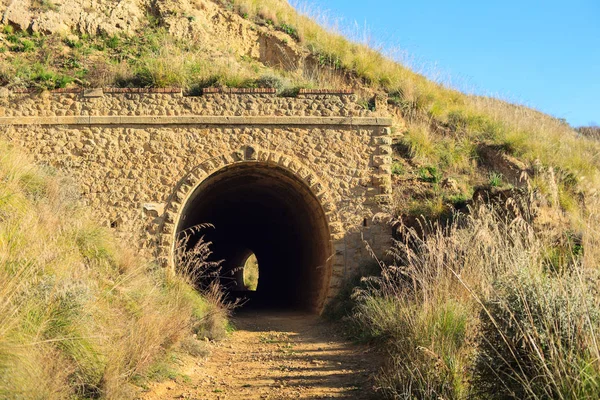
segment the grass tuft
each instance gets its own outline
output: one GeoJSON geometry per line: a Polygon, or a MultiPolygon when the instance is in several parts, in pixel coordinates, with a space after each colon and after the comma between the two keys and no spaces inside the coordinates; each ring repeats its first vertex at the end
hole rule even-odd
{"type": "Polygon", "coordinates": [[[403,226],[392,250],[394,264],[382,265],[380,275],[364,278],[362,286],[354,291],[353,321],[360,337],[380,344],[388,353],[387,362],[376,379],[380,392],[388,398],[449,398],[453,399],[490,398],[573,399],[598,397],[600,393],[600,354],[598,346],[600,327],[600,296],[597,290],[600,279],[597,267],[600,261],[596,251],[585,252],[600,240],[595,227],[598,222],[596,212],[590,214],[581,235],[575,235],[563,227],[551,232],[547,227],[541,232],[533,215],[528,200],[508,199],[506,203],[471,205],[469,215],[455,214],[453,223],[444,225],[423,223],[429,233],[425,238],[413,228],[403,226]]]}
{"type": "Polygon", "coordinates": [[[219,320],[211,316],[220,309],[219,298],[201,295],[189,285],[187,276],[167,274],[165,269],[154,267],[139,255],[131,253],[116,242],[109,231],[93,222],[70,187],[70,180],[33,165],[16,148],[0,142],[0,214],[2,219],[0,233],[0,398],[130,398],[135,396],[134,377],[150,374],[156,362],[160,362],[171,348],[197,331],[225,332],[226,316],[222,312],[219,320]]]}

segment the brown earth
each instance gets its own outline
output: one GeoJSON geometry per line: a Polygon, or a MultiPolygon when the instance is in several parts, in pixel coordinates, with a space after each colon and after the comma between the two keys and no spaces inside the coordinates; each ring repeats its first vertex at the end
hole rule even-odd
{"type": "Polygon", "coordinates": [[[291,71],[300,70],[302,59],[309,54],[287,34],[269,26],[260,26],[212,1],[206,0],[123,0],[116,2],[112,0],[55,0],[51,2],[41,2],[37,0],[0,0],[0,24],[11,24],[19,30],[36,32],[44,34],[68,35],[74,33],[92,36],[103,35],[110,36],[122,34],[129,35],[140,34],[150,14],[154,15],[172,36],[179,38],[190,40],[203,47],[208,59],[226,60],[230,63],[236,64],[239,57],[250,57],[266,65],[291,71]],[[40,8],[40,2],[47,5],[40,8]]]}
{"type": "Polygon", "coordinates": [[[378,365],[378,355],[367,347],[356,345],[344,339],[339,326],[322,320],[318,316],[299,313],[245,311],[233,319],[236,329],[227,339],[211,345],[210,355],[204,358],[189,357],[182,359],[181,372],[186,378],[152,384],[147,392],[140,397],[145,400],[172,399],[320,399],[326,398],[367,399],[374,398],[371,378],[378,365]]]}

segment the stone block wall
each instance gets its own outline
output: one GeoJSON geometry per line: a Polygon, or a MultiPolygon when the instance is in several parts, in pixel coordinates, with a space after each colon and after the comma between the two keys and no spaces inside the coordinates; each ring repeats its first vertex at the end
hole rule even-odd
{"type": "Polygon", "coordinates": [[[71,92],[21,93],[0,90],[0,137],[17,144],[30,152],[37,161],[68,172],[75,178],[84,201],[91,206],[99,219],[162,258],[170,257],[169,237],[174,235],[172,224],[185,196],[207,176],[231,164],[259,162],[293,172],[317,195],[327,213],[333,246],[331,293],[340,285],[341,280],[370,259],[362,240],[367,240],[378,254],[389,247],[390,228],[373,217],[386,212],[391,193],[391,120],[357,104],[355,94],[305,91],[294,97],[278,97],[269,89],[243,90],[208,90],[203,96],[183,96],[180,90],[98,89],[71,92]]]}

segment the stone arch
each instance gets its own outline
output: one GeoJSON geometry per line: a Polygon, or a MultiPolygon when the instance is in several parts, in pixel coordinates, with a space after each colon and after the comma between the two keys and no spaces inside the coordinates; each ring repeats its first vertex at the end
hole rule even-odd
{"type": "Polygon", "coordinates": [[[323,215],[328,233],[329,254],[327,258],[327,278],[325,294],[313,308],[320,312],[324,305],[336,292],[339,284],[340,278],[344,273],[345,258],[343,240],[343,226],[339,219],[333,196],[327,187],[311,169],[295,157],[275,151],[263,150],[254,146],[244,146],[237,150],[204,160],[188,172],[180,181],[166,204],[163,222],[160,230],[158,252],[159,257],[166,266],[173,268],[173,257],[178,227],[181,221],[183,211],[195,192],[208,180],[216,174],[236,166],[278,169],[287,173],[296,178],[314,198],[323,215]]]}

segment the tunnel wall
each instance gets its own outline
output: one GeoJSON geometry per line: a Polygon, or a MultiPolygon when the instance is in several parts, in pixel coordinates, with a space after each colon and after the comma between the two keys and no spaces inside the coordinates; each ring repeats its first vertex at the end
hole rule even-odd
{"type": "Polygon", "coordinates": [[[382,254],[390,243],[390,229],[378,219],[388,210],[391,192],[391,156],[390,119],[360,106],[354,94],[304,91],[296,98],[277,97],[271,90],[207,90],[203,96],[187,97],[177,90],[164,90],[160,93],[140,90],[99,89],[78,93],[15,93],[0,89],[0,130],[2,137],[28,150],[37,161],[70,172],[84,201],[92,207],[97,217],[125,237],[135,238],[141,249],[153,254],[165,264],[169,264],[177,222],[183,206],[198,185],[215,172],[232,165],[257,163],[274,166],[297,176],[315,196],[326,214],[331,243],[331,274],[329,296],[334,294],[342,280],[370,258],[362,239],[369,242],[376,253],[382,254]]]}

